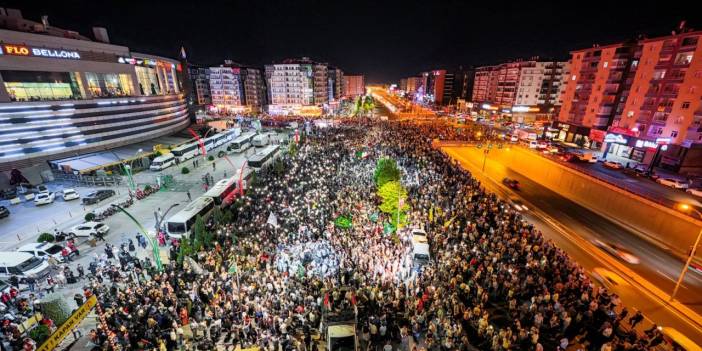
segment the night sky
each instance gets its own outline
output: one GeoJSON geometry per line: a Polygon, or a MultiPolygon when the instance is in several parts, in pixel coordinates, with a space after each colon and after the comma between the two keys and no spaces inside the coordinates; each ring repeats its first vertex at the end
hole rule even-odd
{"type": "Polygon", "coordinates": [[[1,2],[1,6],[21,9],[25,18],[39,20],[42,14],[49,15],[50,24],[92,37],[91,26],[106,26],[112,43],[129,46],[133,51],[176,57],[180,46],[186,47],[190,61],[201,64],[219,64],[225,57],[244,64],[261,65],[290,57],[306,56],[338,66],[346,72],[365,74],[369,82],[392,82],[427,69],[451,68],[461,65],[480,65],[497,63],[509,59],[537,56],[567,59],[569,50],[609,43],[642,34],[653,36],[669,34],[682,19],[687,19],[689,26],[702,30],[699,16],[683,1],[650,2],[604,1],[567,1],[555,2],[523,1],[512,3],[501,1],[367,1],[363,0],[351,1],[330,0],[320,1],[232,1],[212,2],[203,0],[186,2],[166,1],[62,1],[40,2],[23,0],[1,2]]]}

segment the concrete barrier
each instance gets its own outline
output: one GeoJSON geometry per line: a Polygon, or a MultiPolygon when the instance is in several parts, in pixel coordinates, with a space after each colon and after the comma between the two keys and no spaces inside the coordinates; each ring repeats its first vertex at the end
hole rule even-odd
{"type": "MultiPolygon", "coordinates": [[[[679,256],[686,257],[690,248],[702,226],[702,222],[668,207],[664,206],[592,177],[531,152],[520,148],[502,149],[493,148],[488,155],[488,161],[496,161],[515,172],[519,173],[577,203],[635,232],[643,238],[668,249],[679,256]]],[[[483,151],[470,150],[471,157],[482,157],[483,151]]],[[[702,257],[702,252],[698,251],[698,257],[702,257]]]]}

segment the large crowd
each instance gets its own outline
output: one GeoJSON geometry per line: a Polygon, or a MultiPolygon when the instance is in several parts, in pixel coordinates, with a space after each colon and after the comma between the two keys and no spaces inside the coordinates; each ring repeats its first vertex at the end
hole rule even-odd
{"type": "Polygon", "coordinates": [[[233,203],[231,223],[209,221],[207,228],[213,240],[179,265],[177,244],[171,248],[171,260],[160,273],[148,259],[138,259],[125,247],[117,260],[104,257],[92,268],[85,295],[98,295],[102,322],[89,334],[97,349],[173,350],[184,344],[193,349],[212,350],[215,344],[277,350],[317,350],[320,321],[326,316],[354,311],[361,350],[562,350],[573,344],[585,345],[592,350],[645,350],[663,341],[655,328],[640,336],[631,328],[620,328],[633,322],[616,295],[594,285],[581,267],[496,196],[485,191],[477,180],[443,153],[431,147],[431,140],[456,134],[455,127],[383,122],[371,122],[314,130],[303,141],[296,154],[282,157],[282,172],[271,169],[260,172],[243,197],[233,203]],[[379,157],[395,158],[402,171],[402,182],[408,189],[409,212],[406,225],[394,235],[383,230],[389,218],[379,212],[373,173],[379,157]],[[433,256],[431,263],[416,271],[412,261],[411,227],[425,229],[433,256]],[[333,220],[342,215],[353,219],[351,228],[336,227],[333,220]],[[359,157],[358,150],[365,150],[368,157],[359,157]]]}

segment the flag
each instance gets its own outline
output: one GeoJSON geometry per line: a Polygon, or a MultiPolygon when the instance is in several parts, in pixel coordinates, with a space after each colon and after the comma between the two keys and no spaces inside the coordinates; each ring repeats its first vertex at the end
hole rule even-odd
{"type": "Polygon", "coordinates": [[[355,306],[357,302],[356,297],[356,296],[355,292],[352,292],[351,299],[351,304],[355,306]]]}
{"type": "Polygon", "coordinates": [[[181,57],[183,60],[187,59],[186,53],[184,48],[185,47],[181,46],[181,50],[180,51],[181,57]]]}
{"type": "Polygon", "coordinates": [[[452,218],[444,223],[443,227],[446,228],[453,222],[456,217],[457,216],[453,216],[452,218]]]}
{"type": "Polygon", "coordinates": [[[303,279],[305,275],[305,269],[303,265],[301,263],[298,267],[297,274],[298,279],[303,279]]]}
{"type": "Polygon", "coordinates": [[[269,216],[267,220],[267,224],[271,224],[273,226],[277,228],[279,226],[278,223],[277,218],[273,212],[270,212],[269,216]]]}
{"type": "Polygon", "coordinates": [[[231,266],[229,267],[228,272],[229,273],[236,273],[237,271],[237,267],[236,262],[233,262],[231,266]]]}
{"type": "Polygon", "coordinates": [[[371,220],[373,222],[377,222],[379,216],[378,212],[374,212],[369,215],[369,220],[371,220]]]}
{"type": "Polygon", "coordinates": [[[299,130],[297,129],[295,129],[295,133],[294,138],[295,143],[299,143],[300,139],[299,130]]]}
{"type": "Polygon", "coordinates": [[[332,309],[330,307],[329,293],[327,291],[325,294],[323,303],[325,308],[328,310],[332,309]]]}
{"type": "Polygon", "coordinates": [[[428,215],[430,223],[433,223],[434,221],[434,207],[433,204],[429,210],[429,214],[428,215]]]}
{"type": "Polygon", "coordinates": [[[385,222],[383,228],[383,234],[386,235],[390,234],[390,233],[394,232],[395,229],[393,225],[389,223],[385,222]]]}
{"type": "Polygon", "coordinates": [[[341,215],[336,218],[335,223],[336,226],[343,229],[348,229],[352,227],[352,217],[350,216],[345,216],[341,215]]]}

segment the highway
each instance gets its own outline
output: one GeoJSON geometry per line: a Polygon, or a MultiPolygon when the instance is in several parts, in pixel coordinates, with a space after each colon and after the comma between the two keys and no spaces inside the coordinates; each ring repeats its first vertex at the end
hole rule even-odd
{"type": "MultiPolygon", "coordinates": [[[[488,157],[485,163],[485,173],[481,172],[483,153],[474,147],[443,147],[444,151],[472,172],[490,190],[505,198],[520,198],[529,208],[526,218],[536,224],[545,235],[566,251],[578,262],[590,272],[604,268],[617,278],[606,282],[609,288],[619,294],[624,304],[642,311],[646,316],[660,325],[672,327],[682,332],[697,342],[702,344],[702,329],[670,307],[664,304],[660,299],[631,281],[633,275],[638,275],[654,286],[670,294],[684,264],[677,257],[642,239],[630,231],[513,171],[488,157]],[[634,253],[641,260],[640,264],[630,264],[607,254],[590,243],[595,239],[618,244],[634,253]],[[499,183],[505,177],[516,179],[521,183],[521,189],[515,192],[499,183]]],[[[702,312],[702,275],[689,270],[686,278],[678,293],[677,299],[698,314],[702,312]]]]}

